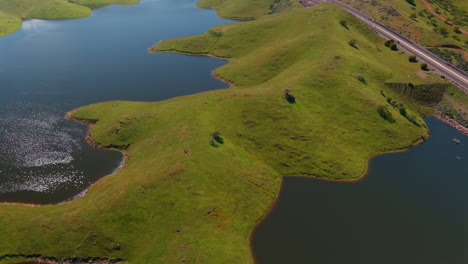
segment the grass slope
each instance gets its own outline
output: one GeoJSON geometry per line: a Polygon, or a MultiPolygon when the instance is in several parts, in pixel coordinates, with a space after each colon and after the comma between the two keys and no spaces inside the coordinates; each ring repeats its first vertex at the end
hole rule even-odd
{"type": "MultiPolygon", "coordinates": [[[[17,205],[0,205],[0,254],[40,254],[57,258],[74,257],[93,257],[122,258],[131,263],[253,263],[248,242],[251,230],[266,211],[278,193],[282,175],[313,176],[328,179],[352,180],[364,175],[370,157],[379,153],[407,147],[428,134],[420,117],[414,117],[422,126],[415,126],[389,104],[381,92],[387,92],[383,82],[412,82],[420,85],[440,78],[429,75],[422,79],[418,75],[419,65],[409,63],[407,57],[384,47],[382,40],[348,13],[333,5],[322,4],[315,7],[267,16],[254,21],[219,26],[202,35],[161,42],[151,50],[220,56],[232,61],[215,72],[218,76],[229,81],[234,88],[214,91],[157,102],[106,102],[79,108],[71,113],[74,118],[97,121],[91,131],[92,139],[104,146],[131,146],[124,151],[129,157],[126,166],[114,175],[104,178],[91,187],[87,195],[70,203],[52,206],[28,207],[17,205]],[[377,112],[377,107],[384,107],[394,116],[395,124],[384,120],[377,112]],[[210,145],[211,134],[219,130],[225,144],[210,145]],[[284,99],[284,87],[290,87],[297,103],[292,104],[284,99]],[[347,20],[349,30],[339,24],[339,20],[347,20]],[[356,49],[347,44],[350,40],[356,40],[356,49]],[[366,84],[357,79],[364,76],[366,84]]],[[[406,108],[411,115],[417,115],[409,103],[406,108]]]]}
{"type": "Polygon", "coordinates": [[[211,8],[217,10],[217,15],[224,18],[238,19],[247,20],[256,19],[266,14],[271,13],[279,12],[287,9],[302,8],[302,7],[297,0],[200,0],[197,4],[198,7],[203,8],[211,8]]]}
{"type": "Polygon", "coordinates": [[[455,45],[468,51],[468,35],[460,34],[454,32],[456,27],[448,24],[431,14],[420,0],[415,0],[415,6],[413,6],[405,0],[384,0],[378,1],[374,0],[370,1],[364,0],[340,0],[343,2],[351,5],[363,11],[408,37],[423,45],[428,46],[455,45]],[[447,30],[447,36],[442,34],[443,29],[447,30]]]}
{"type": "Polygon", "coordinates": [[[139,2],[139,0],[0,0],[0,37],[12,33],[21,27],[22,19],[34,18],[37,19],[64,19],[81,18],[89,16],[91,13],[91,8],[99,7],[111,4],[135,4],[139,2]]]}

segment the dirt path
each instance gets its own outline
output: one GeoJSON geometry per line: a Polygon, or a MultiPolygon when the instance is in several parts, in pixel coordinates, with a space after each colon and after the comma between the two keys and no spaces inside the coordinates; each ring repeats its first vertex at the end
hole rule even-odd
{"type": "MultiPolygon", "coordinates": [[[[426,1],[428,0],[421,0],[421,1],[431,13],[440,19],[444,21],[446,21],[452,25],[456,26],[453,22],[449,21],[444,17],[436,12],[435,11],[431,4],[426,1]]],[[[459,29],[463,34],[468,35],[468,31],[463,29],[459,27],[459,29]]]]}

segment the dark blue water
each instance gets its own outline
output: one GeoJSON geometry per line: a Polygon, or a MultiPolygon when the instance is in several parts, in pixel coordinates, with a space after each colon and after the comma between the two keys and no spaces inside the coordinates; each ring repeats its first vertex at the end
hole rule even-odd
{"type": "Polygon", "coordinates": [[[308,178],[285,177],[279,198],[271,213],[255,230],[252,237],[252,246],[258,264],[314,263],[327,264],[455,264],[468,263],[468,139],[453,128],[433,118],[426,119],[432,135],[426,142],[406,152],[379,155],[371,161],[368,175],[361,181],[354,183],[342,183],[322,181],[308,178]],[[460,145],[451,143],[453,138],[461,139],[460,145]]]}
{"type": "Polygon", "coordinates": [[[27,20],[19,32],[0,38],[0,153],[0,201],[51,203],[63,201],[81,192],[98,179],[113,172],[119,165],[122,157],[119,152],[97,150],[84,142],[85,127],[63,119],[64,113],[80,106],[103,101],[116,100],[156,101],[213,89],[227,88],[227,85],[211,77],[210,72],[226,62],[206,57],[193,57],[174,54],[148,54],[147,49],[160,40],[202,33],[214,25],[230,22],[216,17],[214,11],[195,8],[195,0],[144,0],[139,5],[127,6],[114,5],[94,10],[92,16],[85,19],[52,21],[27,20]]]}

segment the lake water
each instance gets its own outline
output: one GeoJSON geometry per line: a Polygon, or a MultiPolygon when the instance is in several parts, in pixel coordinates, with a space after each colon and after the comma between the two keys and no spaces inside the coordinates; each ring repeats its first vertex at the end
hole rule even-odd
{"type": "MultiPolygon", "coordinates": [[[[174,54],[148,54],[146,50],[160,40],[202,33],[212,26],[231,21],[217,18],[212,10],[196,9],[194,0],[144,0],[141,4],[130,6],[109,6],[95,10],[90,18],[75,20],[53,21],[28,20],[18,32],[0,39],[0,77],[2,81],[0,105],[0,201],[40,203],[53,203],[63,201],[77,195],[98,179],[117,170],[122,158],[119,152],[95,149],[85,142],[86,129],[81,125],[63,119],[64,114],[74,108],[92,103],[111,100],[155,101],[228,86],[211,77],[209,72],[226,62],[205,57],[193,57],[174,54]]],[[[369,174],[361,181],[354,183],[327,182],[308,178],[285,177],[279,198],[271,213],[255,230],[252,237],[252,248],[259,264],[319,263],[324,264],[389,264],[400,263],[449,264],[468,263],[468,138],[442,122],[428,118],[432,136],[428,141],[409,151],[378,156],[371,161],[369,174]],[[458,145],[451,143],[453,138],[461,138],[462,143],[458,145]]]]}
{"type": "Polygon", "coordinates": [[[148,54],[147,49],[160,40],[203,33],[212,26],[232,21],[217,18],[213,10],[195,8],[195,0],[143,0],[141,4],[130,6],[113,5],[94,10],[92,16],[85,19],[52,21],[27,20],[19,32],[0,38],[0,57],[2,64],[0,68],[0,149],[0,201],[38,203],[53,203],[63,201],[77,195],[98,179],[115,171],[122,159],[120,152],[98,150],[85,143],[86,127],[63,119],[66,112],[78,107],[103,101],[122,100],[156,101],[213,89],[227,88],[225,84],[211,77],[210,72],[226,62],[206,57],[193,57],[174,54],[148,54]]]}
{"type": "Polygon", "coordinates": [[[252,246],[258,264],[313,263],[328,264],[420,264],[454,264],[468,263],[468,139],[453,128],[433,118],[426,118],[432,136],[424,143],[406,152],[380,155],[371,160],[369,174],[357,183],[342,183],[323,181],[314,179],[286,177],[278,200],[271,213],[255,230],[252,237],[252,246]],[[459,145],[451,143],[453,138],[462,140],[459,145]]]}

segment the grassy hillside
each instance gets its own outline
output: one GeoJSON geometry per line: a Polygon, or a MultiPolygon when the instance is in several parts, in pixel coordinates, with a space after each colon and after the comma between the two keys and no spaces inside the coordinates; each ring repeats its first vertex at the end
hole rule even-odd
{"type": "Polygon", "coordinates": [[[22,19],[34,18],[39,19],[67,19],[87,17],[91,14],[91,8],[99,7],[111,4],[135,4],[139,2],[139,0],[62,0],[0,0],[0,37],[12,33],[18,29],[22,23],[22,19]]]}
{"type": "MultiPolygon", "coordinates": [[[[396,30],[425,46],[455,45],[468,51],[468,36],[459,32],[455,32],[456,26],[450,25],[432,14],[425,6],[421,0],[414,0],[414,6],[410,4],[411,0],[384,0],[380,1],[354,0],[342,0],[342,2],[349,4],[365,12],[396,30]]],[[[466,13],[468,10],[461,7],[465,1],[443,0],[429,0],[438,11],[450,19],[455,20],[453,15],[449,15],[448,12],[439,7],[437,2],[452,2],[466,13]]],[[[466,26],[460,25],[466,29],[466,26]]]]}
{"type": "Polygon", "coordinates": [[[280,12],[284,10],[289,9],[303,8],[297,0],[200,0],[197,4],[198,7],[203,8],[211,8],[217,10],[217,14],[221,17],[235,19],[249,20],[258,18],[264,15],[274,13],[280,12]]]}
{"type": "Polygon", "coordinates": [[[172,51],[229,58],[230,63],[215,71],[218,76],[230,82],[234,88],[208,92],[151,103],[113,101],[83,107],[71,112],[76,119],[97,121],[91,131],[92,139],[104,146],[131,146],[122,151],[129,156],[126,166],[116,174],[103,179],[91,187],[87,195],[70,203],[52,206],[30,207],[11,205],[0,205],[0,254],[39,254],[60,259],[70,257],[83,258],[96,257],[126,260],[130,263],[252,263],[249,241],[251,230],[266,211],[278,193],[282,174],[345,180],[357,179],[365,173],[369,157],[380,153],[408,147],[427,135],[425,126],[412,103],[405,103],[407,118],[399,113],[403,99],[396,93],[389,101],[386,82],[410,82],[424,84],[443,79],[430,74],[421,76],[418,64],[408,62],[408,57],[385,47],[383,41],[350,15],[334,5],[323,4],[315,7],[266,16],[254,21],[218,26],[202,35],[160,42],[151,51],[172,51]],[[341,20],[347,21],[348,29],[339,24],[341,20]]]}

